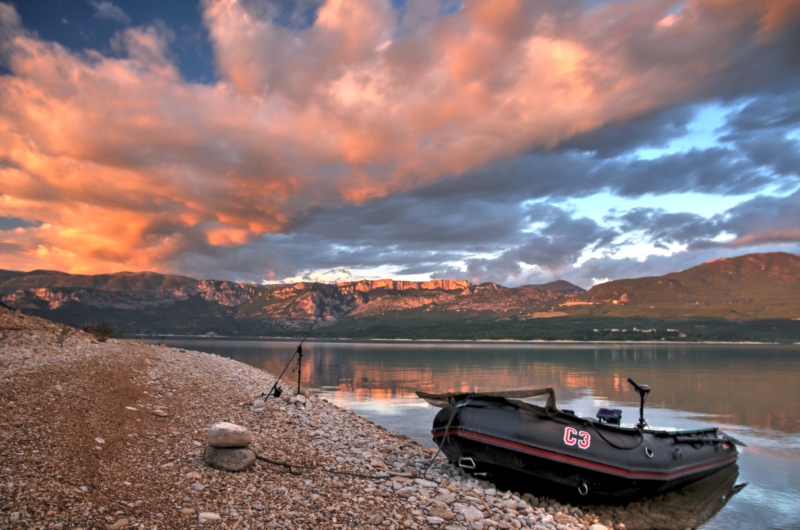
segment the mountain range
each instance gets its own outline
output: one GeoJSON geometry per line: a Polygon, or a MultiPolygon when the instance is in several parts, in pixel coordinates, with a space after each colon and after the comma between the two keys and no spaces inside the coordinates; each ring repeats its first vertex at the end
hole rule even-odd
{"type": "Polygon", "coordinates": [[[269,285],[207,280],[148,272],[82,275],[40,270],[25,272],[0,270],[0,298],[5,306],[77,327],[106,322],[122,335],[163,334],[292,337],[305,334],[313,327],[315,338],[395,339],[646,340],[737,340],[800,341],[800,256],[786,253],[764,253],[714,261],[663,276],[610,281],[585,290],[566,281],[506,288],[493,283],[476,285],[464,280],[435,280],[420,282],[386,280],[347,282],[332,284],[309,282],[269,285]]]}

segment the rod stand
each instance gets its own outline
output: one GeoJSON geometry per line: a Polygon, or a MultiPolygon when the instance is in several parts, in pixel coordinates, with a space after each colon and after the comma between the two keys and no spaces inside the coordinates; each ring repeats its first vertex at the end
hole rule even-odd
{"type": "Polygon", "coordinates": [[[297,390],[297,395],[301,394],[300,393],[302,360],[302,345],[308,337],[321,315],[318,315],[313,322],[310,327],[285,366],[283,370],[276,380],[271,390],[267,393],[262,392],[261,396],[264,397],[264,401],[266,402],[270,396],[280,397],[282,390],[278,385],[281,379],[291,364],[296,354],[298,356],[297,373],[298,371],[297,390]]]}
{"type": "Polygon", "coordinates": [[[298,362],[297,369],[298,373],[297,386],[297,390],[296,395],[300,395],[301,376],[302,360],[302,345],[298,345],[296,352],[298,356],[298,362]]]}

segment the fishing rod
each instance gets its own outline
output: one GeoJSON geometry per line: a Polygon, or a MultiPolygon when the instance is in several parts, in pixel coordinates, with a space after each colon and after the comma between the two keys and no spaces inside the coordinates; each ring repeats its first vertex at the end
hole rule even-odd
{"type": "Polygon", "coordinates": [[[298,356],[297,372],[298,372],[297,386],[297,390],[296,395],[300,395],[301,374],[302,362],[302,345],[308,337],[313,329],[318,320],[319,320],[320,316],[318,315],[314,320],[299,344],[296,349],[296,353],[298,356]]]}
{"type": "Polygon", "coordinates": [[[320,317],[319,314],[312,323],[300,342],[281,373],[276,380],[271,390],[266,394],[261,392],[265,402],[273,394],[277,399],[282,394],[282,390],[278,385],[281,379],[291,364],[295,356],[298,356],[297,369],[298,373],[297,388],[296,394],[299,395],[300,393],[302,353],[302,346],[310,334],[320,317]]]}

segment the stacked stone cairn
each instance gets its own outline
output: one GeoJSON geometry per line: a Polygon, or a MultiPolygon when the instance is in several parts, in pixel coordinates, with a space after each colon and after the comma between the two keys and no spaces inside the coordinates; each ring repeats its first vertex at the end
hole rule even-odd
{"type": "Polygon", "coordinates": [[[248,447],[252,441],[252,436],[247,428],[233,423],[225,422],[220,422],[212,425],[209,430],[207,437],[207,446],[204,451],[203,456],[205,463],[217,469],[234,472],[246,470],[256,461],[256,454],[248,447]]]}

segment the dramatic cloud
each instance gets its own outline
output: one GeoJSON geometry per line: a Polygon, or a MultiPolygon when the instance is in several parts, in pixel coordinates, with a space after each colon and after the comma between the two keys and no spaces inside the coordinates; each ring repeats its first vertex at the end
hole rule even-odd
{"type": "Polygon", "coordinates": [[[125,13],[123,9],[111,2],[105,1],[90,1],[91,5],[95,8],[95,17],[103,19],[110,19],[125,24],[130,24],[131,20],[129,16],[125,13]]]}
{"type": "MultiPolygon", "coordinates": [[[[28,29],[12,5],[0,3],[0,60],[7,73],[0,77],[0,197],[2,269],[52,268],[77,272],[148,270],[256,281],[301,277],[332,279],[378,270],[387,275],[460,276],[509,284],[573,275],[585,281],[615,275],[612,265],[629,258],[623,248],[644,243],[659,252],[695,254],[695,258],[722,251],[798,247],[796,208],[800,161],[800,4],[791,0],[544,2],[503,1],[450,3],[335,0],[283,3],[252,0],[203,0],[202,18],[214,55],[215,80],[204,84],[185,80],[174,21],[158,19],[142,26],[121,28],[101,54],[98,47],[70,48],[28,29]],[[708,103],[727,109],[708,145],[679,147],[708,103]],[[626,201],[670,197],[670,207],[637,206],[629,211],[583,212],[573,202],[603,197],[626,201]],[[713,214],[687,211],[674,198],[688,193],[741,199],[713,214]]],[[[135,8],[92,0],[93,16],[130,26],[135,8]]]]}
{"type": "Polygon", "coordinates": [[[778,198],[774,197],[759,197],[743,203],[728,211],[724,217],[716,223],[718,233],[732,234],[733,238],[721,241],[706,241],[699,239],[690,244],[695,249],[711,247],[729,247],[736,248],[761,246],[771,244],[797,243],[800,239],[800,190],[787,197],[778,198]]]}

